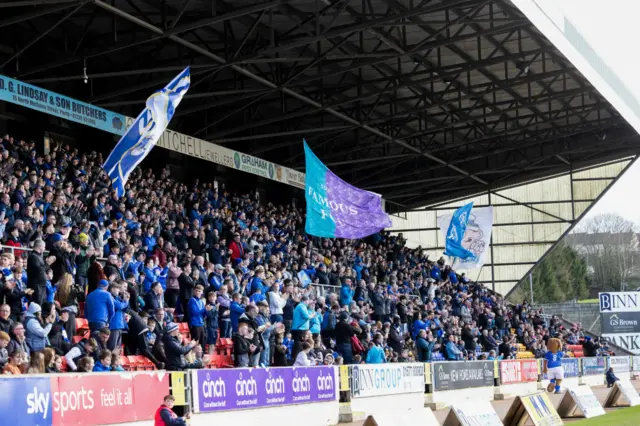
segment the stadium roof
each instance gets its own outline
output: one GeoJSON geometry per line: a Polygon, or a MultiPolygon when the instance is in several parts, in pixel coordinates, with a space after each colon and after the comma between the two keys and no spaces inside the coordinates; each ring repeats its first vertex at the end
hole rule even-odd
{"type": "Polygon", "coordinates": [[[301,138],[305,136],[320,158],[339,175],[353,184],[382,194],[387,200],[411,207],[450,200],[637,154],[638,135],[601,95],[508,0],[278,0],[265,2],[208,0],[121,0],[61,1],[37,0],[0,2],[0,64],[2,73],[113,110],[136,116],[150,92],[165,83],[188,63],[192,66],[192,86],[170,126],[176,130],[295,168],[304,169],[301,138]],[[85,65],[89,83],[82,83],[85,65]]]}

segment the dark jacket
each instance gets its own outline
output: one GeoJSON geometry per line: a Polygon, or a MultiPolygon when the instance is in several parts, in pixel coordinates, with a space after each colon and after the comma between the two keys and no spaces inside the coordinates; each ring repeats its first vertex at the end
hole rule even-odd
{"type": "Polygon", "coordinates": [[[46,270],[46,264],[44,258],[40,255],[34,252],[29,255],[27,262],[28,287],[35,289],[39,287],[46,287],[46,281],[47,281],[45,272],[46,270]]]}
{"type": "Polygon", "coordinates": [[[193,290],[196,284],[194,280],[188,275],[183,272],[179,277],[178,281],[180,289],[180,299],[186,303],[189,300],[193,297],[193,290]]]}
{"type": "Polygon", "coordinates": [[[172,336],[166,333],[163,337],[164,348],[167,361],[166,369],[172,371],[178,371],[182,370],[186,367],[187,363],[184,356],[194,348],[190,346],[183,346],[179,341],[177,337],[172,336]]]}
{"type": "Polygon", "coordinates": [[[51,250],[51,255],[57,258],[51,266],[53,273],[53,282],[59,281],[62,276],[66,273],[73,273],[73,266],[75,263],[75,253],[60,249],[59,247],[54,247],[52,251],[51,250]]]}
{"type": "Polygon", "coordinates": [[[401,354],[403,347],[403,341],[401,333],[392,325],[389,330],[388,340],[388,344],[396,353],[401,354]]]}
{"type": "Polygon", "coordinates": [[[244,337],[240,336],[237,332],[233,335],[234,351],[234,364],[236,367],[239,366],[239,361],[240,355],[245,355],[249,354],[250,350],[250,345],[252,342],[244,337]]]}

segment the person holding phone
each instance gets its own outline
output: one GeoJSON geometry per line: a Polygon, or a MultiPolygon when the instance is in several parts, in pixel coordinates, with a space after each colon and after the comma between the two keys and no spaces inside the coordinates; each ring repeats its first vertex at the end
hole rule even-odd
{"type": "Polygon", "coordinates": [[[185,369],[187,365],[185,355],[191,351],[199,343],[197,340],[193,340],[186,345],[182,345],[180,338],[180,332],[177,324],[173,323],[169,323],[166,328],[166,332],[163,336],[163,340],[165,348],[165,352],[167,360],[166,369],[170,371],[181,371],[185,369]]]}
{"type": "Polygon", "coordinates": [[[166,395],[163,400],[163,403],[157,410],[154,417],[154,426],[183,426],[187,425],[187,421],[190,417],[190,414],[188,413],[183,417],[178,417],[172,410],[174,406],[175,402],[175,397],[172,395],[166,395]]]}

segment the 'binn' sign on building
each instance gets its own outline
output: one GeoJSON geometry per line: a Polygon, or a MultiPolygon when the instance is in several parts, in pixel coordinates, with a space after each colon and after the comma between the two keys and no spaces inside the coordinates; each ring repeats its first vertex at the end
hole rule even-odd
{"type": "Polygon", "coordinates": [[[637,355],[640,354],[640,292],[609,292],[605,293],[599,293],[599,300],[602,334],[607,340],[637,355]]]}

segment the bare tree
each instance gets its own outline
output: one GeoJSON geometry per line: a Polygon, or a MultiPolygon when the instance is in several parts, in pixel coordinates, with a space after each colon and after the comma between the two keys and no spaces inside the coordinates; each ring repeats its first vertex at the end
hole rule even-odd
{"type": "Polygon", "coordinates": [[[575,248],[585,256],[592,278],[592,285],[598,290],[620,290],[622,284],[636,271],[638,263],[638,240],[635,233],[635,227],[633,223],[614,213],[606,213],[594,217],[581,224],[579,229],[583,234],[574,235],[581,238],[572,238],[568,239],[575,248]]]}

